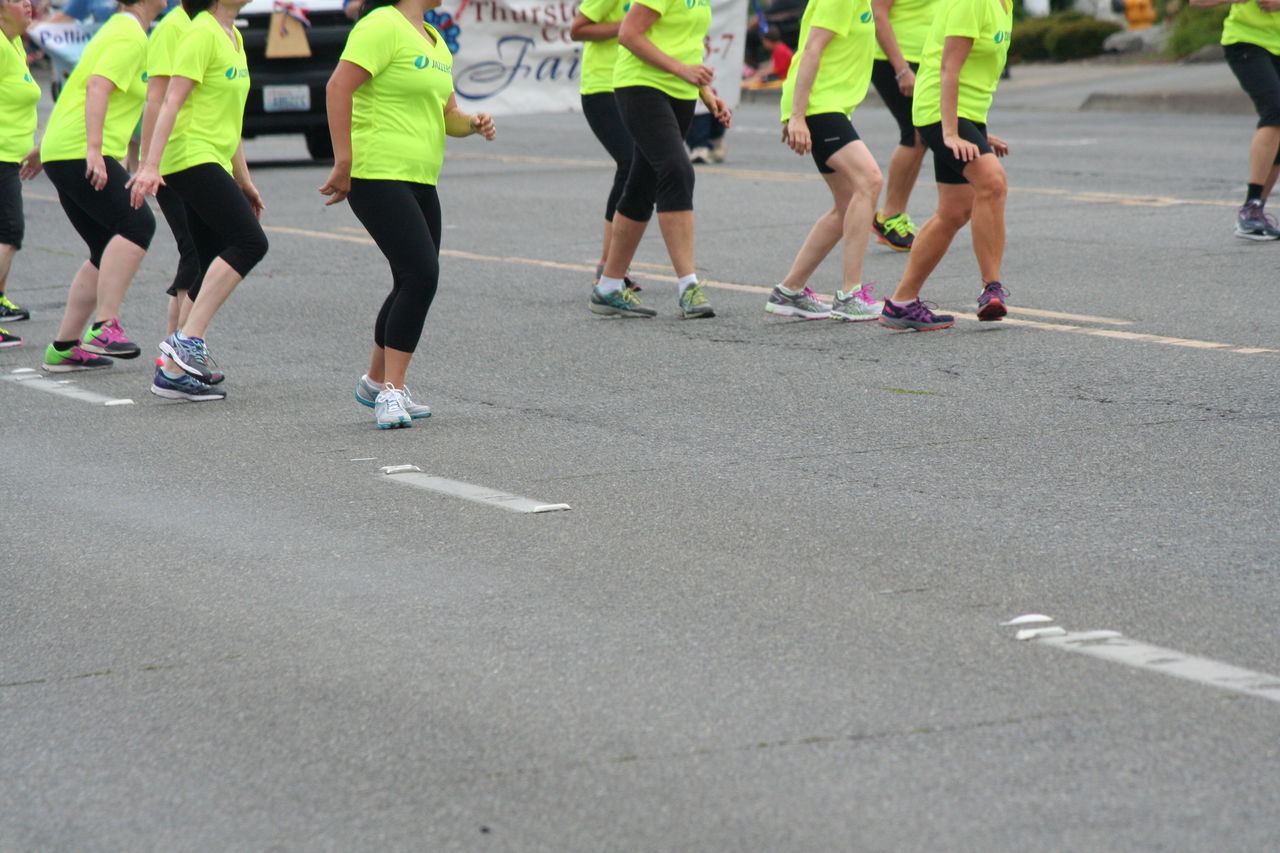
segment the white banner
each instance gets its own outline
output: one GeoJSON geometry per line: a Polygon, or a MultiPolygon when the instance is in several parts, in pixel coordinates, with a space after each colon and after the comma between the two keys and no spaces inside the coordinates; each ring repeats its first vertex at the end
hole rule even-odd
{"type": "MultiPolygon", "coordinates": [[[[568,34],[578,3],[567,0],[448,0],[446,6],[428,13],[427,19],[440,30],[454,55],[453,79],[459,99],[469,103],[467,107],[500,115],[579,111],[581,44],[572,41],[568,34]]],[[[731,107],[736,105],[740,90],[747,0],[712,0],[713,19],[707,41],[707,63],[716,69],[714,86],[731,107]]]]}
{"type": "Polygon", "coordinates": [[[87,43],[101,26],[101,22],[89,22],[69,21],[67,22],[42,22],[34,24],[28,29],[28,35],[34,45],[50,57],[54,75],[55,93],[66,80],[78,62],[87,43]]]}

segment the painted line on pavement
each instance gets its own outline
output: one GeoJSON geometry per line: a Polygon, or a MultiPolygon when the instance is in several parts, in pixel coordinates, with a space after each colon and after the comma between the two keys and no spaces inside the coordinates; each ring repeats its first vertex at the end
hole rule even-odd
{"type": "MultiPolygon", "coordinates": [[[[1048,331],[1065,332],[1132,342],[1156,344],[1251,355],[1280,353],[1280,349],[1243,346],[1236,344],[1174,337],[1112,329],[1105,329],[1011,318],[1006,318],[1003,323],[1048,331]]],[[[444,249],[440,254],[459,259],[516,264],[594,273],[593,264],[558,262],[512,256],[498,256],[444,249]]],[[[369,237],[346,233],[325,232],[280,226],[264,226],[264,230],[293,235],[373,245],[374,241],[369,237]]],[[[767,295],[771,291],[771,287],[705,279],[700,282],[710,288],[767,295]]],[[[1036,316],[1069,318],[1084,322],[1127,324],[1131,322],[1114,318],[1091,317],[1087,315],[1070,315],[1033,309],[1023,309],[1020,313],[1036,316]]],[[[677,282],[674,275],[646,273],[646,277],[658,281],[677,282]]],[[[959,320],[977,322],[976,317],[968,312],[952,309],[959,320]]],[[[1019,313],[1017,309],[1009,309],[1014,313],[1019,313]]]]}
{"type": "Polygon", "coordinates": [[[70,384],[71,380],[54,381],[42,378],[29,369],[23,369],[12,374],[0,376],[0,379],[18,384],[22,386],[94,404],[109,406],[134,405],[134,400],[127,398],[114,398],[77,388],[70,384]]]}
{"type": "Polygon", "coordinates": [[[1115,631],[1098,630],[1065,633],[1032,638],[1032,642],[1137,668],[1273,701],[1280,702],[1280,676],[1243,668],[1211,659],[1194,656],[1128,638],[1115,631]]]}
{"type": "Polygon", "coordinates": [[[491,506],[514,512],[525,513],[541,513],[570,510],[570,505],[562,503],[552,503],[503,492],[483,486],[428,475],[411,465],[385,466],[380,476],[384,476],[388,481],[491,506]]]}

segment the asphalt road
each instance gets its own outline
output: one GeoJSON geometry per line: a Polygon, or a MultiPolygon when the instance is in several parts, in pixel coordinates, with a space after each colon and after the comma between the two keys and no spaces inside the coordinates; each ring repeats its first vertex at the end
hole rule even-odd
{"type": "MultiPolygon", "coordinates": [[[[827,198],[809,163],[779,146],[773,105],[744,104],[723,166],[698,167],[698,257],[718,318],[681,322],[655,228],[635,266],[655,321],[597,319],[585,306],[609,171],[581,116],[504,118],[497,143],[453,142],[440,189],[446,217],[442,286],[409,385],[437,414],[407,430],[380,432],[351,397],[389,274],[348,209],[319,206],[325,169],[305,162],[300,138],[250,143],[272,251],[217,318],[208,338],[228,377],[225,403],[171,404],[147,394],[150,356],[60,385],[133,404],[109,406],[48,392],[25,378],[54,332],[81,249],[43,177],[28,187],[29,243],[16,261],[9,292],[37,315],[14,327],[30,344],[0,352],[6,546],[0,566],[0,850],[34,850],[1267,850],[1280,833],[1280,663],[1276,486],[1280,244],[1246,244],[1230,234],[1252,123],[1247,117],[995,110],[991,128],[1011,141],[1007,321],[925,334],[770,317],[762,305],[827,198]],[[1021,640],[1004,620],[1042,612],[1070,631],[1100,630],[1260,673],[1254,695],[1182,678],[1021,640]],[[573,508],[526,515],[417,488],[378,469],[404,463],[433,475],[573,508]]],[[[126,302],[125,329],[149,348],[161,338],[174,250],[162,232],[126,302]]],[[[971,313],[980,284],[965,232],[925,290],[942,307],[971,313]]],[[[879,108],[856,115],[858,129],[886,161],[896,134],[879,108]]],[[[867,276],[890,291],[905,258],[873,246],[867,276]]],[[[922,222],[935,196],[927,179],[911,202],[922,222]]],[[[813,284],[828,293],[839,275],[833,258],[813,284]]]]}

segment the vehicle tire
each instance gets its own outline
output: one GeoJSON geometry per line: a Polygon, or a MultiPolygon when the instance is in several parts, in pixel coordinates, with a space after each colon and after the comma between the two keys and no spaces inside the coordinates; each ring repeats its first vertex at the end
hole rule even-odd
{"type": "Polygon", "coordinates": [[[332,160],[334,155],[329,131],[327,125],[307,130],[305,134],[306,145],[308,152],[313,159],[320,160],[332,160]]]}

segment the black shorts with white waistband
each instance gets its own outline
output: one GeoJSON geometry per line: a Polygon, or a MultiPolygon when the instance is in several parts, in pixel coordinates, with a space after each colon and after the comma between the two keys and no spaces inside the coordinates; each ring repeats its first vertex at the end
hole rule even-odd
{"type": "Polygon", "coordinates": [[[812,157],[820,173],[831,174],[836,171],[826,165],[828,159],[846,145],[860,139],[848,116],[841,113],[824,113],[805,116],[812,142],[812,157]]]}
{"type": "MultiPolygon", "coordinates": [[[[941,122],[916,127],[921,139],[927,144],[933,153],[935,181],[941,184],[969,184],[963,173],[966,163],[958,159],[944,143],[941,122]]],[[[960,117],[958,121],[958,133],[961,138],[976,145],[979,149],[980,155],[994,153],[987,138],[987,127],[985,123],[979,123],[960,117]]]]}

